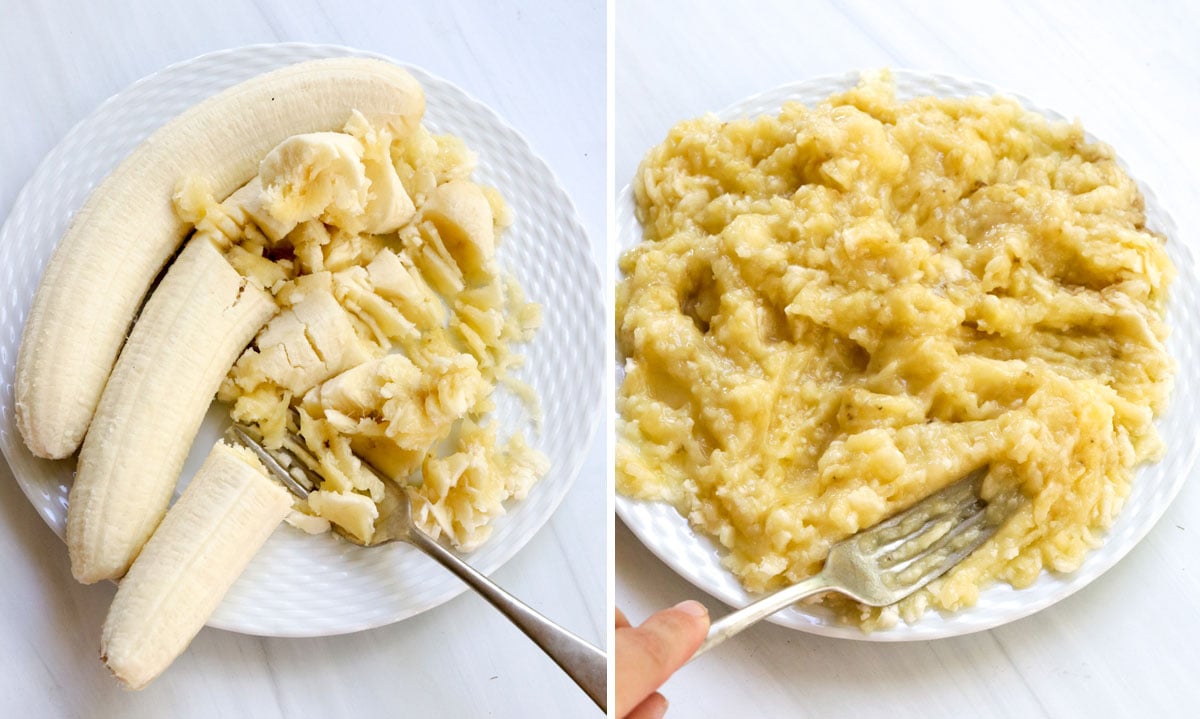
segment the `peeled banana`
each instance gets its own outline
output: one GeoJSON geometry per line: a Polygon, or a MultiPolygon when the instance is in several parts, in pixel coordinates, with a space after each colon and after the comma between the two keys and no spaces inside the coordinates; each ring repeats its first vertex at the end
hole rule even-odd
{"type": "Polygon", "coordinates": [[[102,630],[101,656],[111,671],[127,687],[140,690],[163,671],[187,647],[256,552],[291,509],[292,495],[268,476],[260,463],[248,450],[217,442],[204,464],[167,515],[118,588],[102,630]]]}
{"type": "Polygon", "coordinates": [[[405,135],[418,125],[426,107],[421,86],[403,69],[384,61],[358,58],[337,58],[301,63],[253,78],[198,104],[151,135],[97,187],[75,217],[46,267],[26,322],[16,367],[15,404],[17,426],[29,449],[37,456],[58,459],[74,453],[84,436],[136,310],[160,270],[176,250],[188,229],[172,208],[171,195],[181,178],[194,178],[208,186],[215,197],[225,197],[254,177],[263,157],[285,139],[298,134],[340,129],[353,109],[361,113],[374,125],[405,135]]]}
{"type": "Polygon", "coordinates": [[[67,537],[73,573],[80,582],[88,583],[123,576],[164,515],[186,456],[207,409],[231,364],[259,330],[278,309],[271,296],[240,275],[206,237],[196,236],[185,246],[147,303],[108,380],[81,451],[75,480],[69,495],[67,537]]]}

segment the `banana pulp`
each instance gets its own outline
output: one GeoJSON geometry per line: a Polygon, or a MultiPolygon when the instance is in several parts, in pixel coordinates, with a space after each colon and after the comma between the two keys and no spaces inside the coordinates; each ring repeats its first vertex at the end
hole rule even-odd
{"type": "Polygon", "coordinates": [[[360,456],[405,486],[418,524],[433,537],[445,534],[458,549],[471,550],[489,537],[491,519],[503,514],[506,500],[520,498],[548,468],[547,460],[516,434],[502,441],[486,421],[494,388],[521,360],[510,345],[530,339],[540,322],[540,307],[525,300],[519,284],[500,270],[494,258],[498,235],[510,222],[510,212],[498,192],[470,181],[475,159],[458,138],[432,135],[420,124],[407,133],[372,124],[355,111],[341,132],[307,133],[288,138],[263,158],[257,177],[219,203],[202,181],[184,182],[174,198],[180,217],[197,229],[190,242],[207,240],[222,248],[230,264],[272,294],[280,309],[236,362],[218,391],[236,421],[259,426],[268,447],[282,444],[287,428],[297,432],[320,463],[323,485],[297,506],[293,524],[308,531],[323,531],[332,523],[368,542],[385,492],[381,481],[361,464],[360,456]],[[299,422],[292,420],[289,408],[298,409],[299,422]]]}

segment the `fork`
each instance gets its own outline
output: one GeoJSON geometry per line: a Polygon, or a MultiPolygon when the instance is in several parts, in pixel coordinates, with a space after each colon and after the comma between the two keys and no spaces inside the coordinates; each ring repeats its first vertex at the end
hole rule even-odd
{"type": "Polygon", "coordinates": [[[708,635],[691,660],[755,623],[800,600],[825,592],[836,591],[868,606],[887,606],[907,597],[958,564],[995,533],[1015,508],[1016,497],[990,503],[981,498],[980,489],[990,467],[985,465],[901,513],[833,545],[822,569],[818,574],[767,596],[725,616],[711,625],[708,635]]]}
{"type": "MultiPolygon", "coordinates": [[[[371,541],[367,543],[345,532],[337,532],[350,541],[364,547],[399,541],[412,545],[453,573],[488,601],[541,648],[603,711],[607,711],[607,657],[602,651],[546,618],[504,590],[415,525],[407,495],[377,469],[363,460],[362,464],[382,481],[387,491],[388,512],[382,512],[371,541]]],[[[299,437],[289,431],[284,446],[268,450],[261,442],[257,431],[251,427],[235,423],[226,433],[226,437],[250,449],[263,463],[271,474],[302,500],[321,483],[321,478],[314,468],[318,465],[299,437]]]]}

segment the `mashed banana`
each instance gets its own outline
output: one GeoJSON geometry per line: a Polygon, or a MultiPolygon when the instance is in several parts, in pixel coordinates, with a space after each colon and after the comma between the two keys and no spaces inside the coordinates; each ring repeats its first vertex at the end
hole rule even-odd
{"type": "Polygon", "coordinates": [[[499,192],[471,181],[476,158],[455,136],[434,136],[420,124],[401,137],[354,112],[341,132],[309,133],[286,139],[262,160],[256,177],[219,204],[199,182],[185,182],[175,199],[180,216],[217,244],[237,271],[272,293],[281,310],[258,334],[230,371],[217,396],[230,404],[233,420],[257,426],[268,448],[285,444],[287,429],[297,433],[324,480],[288,520],[310,533],[330,529],[330,521],[361,540],[370,541],[377,519],[388,511],[394,492],[362,463],[363,459],[396,481],[409,497],[415,522],[434,538],[444,535],[460,550],[473,550],[489,537],[493,520],[505,513],[505,502],[521,499],[548,470],[548,460],[517,433],[502,439],[488,419],[496,384],[514,386],[526,401],[536,405],[534,392],[508,373],[523,361],[512,345],[530,340],[540,323],[540,306],[526,301],[522,289],[494,259],[499,236],[512,217],[499,192]]]}
{"type": "Polygon", "coordinates": [[[998,579],[1023,588],[1045,569],[1070,573],[1097,544],[1124,503],[1136,464],[1158,458],[1164,449],[1152,421],[1166,405],[1173,365],[1164,347],[1166,290],[1174,274],[1161,237],[1145,228],[1141,194],[1106,146],[1087,142],[1079,125],[1051,122],[1004,98],[896,100],[889,77],[882,74],[813,108],[787,103],[778,116],[724,123],[710,116],[679,123],[644,160],[633,186],[645,240],[622,256],[616,326],[626,374],[618,398],[617,485],[626,496],[672,502],[697,529],[715,536],[727,550],[724,561],[750,591],[767,591],[817,572],[831,544],[881,521],[985,463],[992,465],[984,495],[1021,495],[1020,508],[993,539],[946,577],[887,612],[839,604],[843,618],[869,628],[918,617],[929,606],[952,611],[975,603],[980,587],[998,579]]]}

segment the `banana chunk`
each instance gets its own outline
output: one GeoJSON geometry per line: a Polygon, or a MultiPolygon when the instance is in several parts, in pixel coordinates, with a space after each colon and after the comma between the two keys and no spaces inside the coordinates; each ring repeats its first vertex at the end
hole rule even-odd
{"type": "Polygon", "coordinates": [[[370,182],[365,218],[365,231],[376,234],[394,232],[413,218],[416,212],[414,202],[403,185],[391,157],[393,134],[387,127],[376,128],[360,113],[354,112],[343,131],[361,140],[363,147],[362,158],[366,175],[370,182]]]}
{"type": "Polygon", "coordinates": [[[268,476],[256,457],[246,449],[218,442],[193,480],[170,510],[119,586],[101,633],[101,658],[127,688],[142,689],[170,665],[187,647],[260,547],[292,509],[292,494],[268,476]]]}
{"type": "Polygon", "coordinates": [[[383,250],[376,255],[366,267],[368,278],[375,292],[394,303],[419,329],[428,330],[444,326],[446,322],[446,307],[409,259],[389,250],[383,250]]]}
{"type": "Polygon", "coordinates": [[[379,515],[379,509],[371,497],[351,492],[337,492],[320,490],[310,493],[308,499],[309,508],[318,515],[334,523],[361,540],[369,543],[374,534],[375,522],[379,515]]]}
{"type": "MultiPolygon", "coordinates": [[[[302,405],[300,431],[310,452],[317,458],[324,481],[321,488],[341,495],[355,493],[353,502],[382,501],[387,489],[377,476],[362,465],[364,459],[393,479],[403,482],[437,443],[449,436],[454,425],[487,398],[492,389],[470,355],[435,356],[427,366],[419,367],[402,354],[392,354],[347,370],[306,393],[302,405]]],[[[365,539],[360,512],[341,500],[310,502],[309,509],[365,539]],[[337,513],[336,517],[325,512],[326,507],[337,513]]]]}
{"type": "Polygon", "coordinates": [[[433,357],[427,367],[419,368],[403,355],[392,354],[346,371],[309,392],[304,399],[304,409],[315,417],[322,417],[341,433],[356,437],[386,437],[402,449],[426,451],[435,442],[447,436],[454,422],[464,417],[469,410],[491,393],[493,387],[483,377],[474,358],[466,354],[433,357]]]}
{"type": "Polygon", "coordinates": [[[429,221],[434,225],[445,248],[453,258],[464,277],[471,281],[484,280],[493,270],[492,263],[495,251],[495,231],[492,207],[482,189],[474,183],[465,181],[452,181],[439,186],[431,192],[421,211],[422,218],[429,221]]]}
{"type": "Polygon", "coordinates": [[[338,132],[321,132],[294,136],[281,143],[264,158],[259,168],[259,176],[263,189],[262,204],[273,219],[288,230],[303,222],[316,219],[352,232],[363,230],[363,216],[367,207],[369,181],[361,158],[363,150],[362,143],[352,136],[338,132]]]}
{"type": "Polygon", "coordinates": [[[360,340],[348,317],[331,292],[322,289],[306,293],[296,304],[282,312],[259,333],[254,347],[247,349],[232,370],[235,383],[245,391],[251,391],[261,384],[269,382],[299,397],[322,381],[348,368],[361,364],[374,356],[370,347],[360,340]]]}
{"type": "Polygon", "coordinates": [[[256,175],[254,179],[227,200],[227,204],[232,204],[242,212],[271,242],[276,243],[281,242],[299,223],[278,220],[268,209],[262,185],[261,177],[256,175]]]}
{"type": "Polygon", "coordinates": [[[267,235],[277,241],[298,225],[314,219],[350,233],[384,234],[397,230],[415,215],[415,205],[403,185],[390,156],[393,133],[385,127],[374,128],[360,112],[354,112],[342,132],[309,133],[288,138],[269,153],[260,164],[258,178],[262,195],[247,204],[247,208],[267,235]]]}

